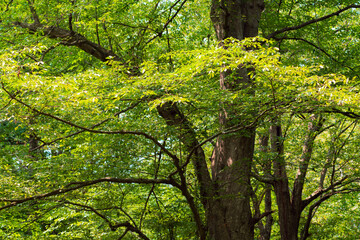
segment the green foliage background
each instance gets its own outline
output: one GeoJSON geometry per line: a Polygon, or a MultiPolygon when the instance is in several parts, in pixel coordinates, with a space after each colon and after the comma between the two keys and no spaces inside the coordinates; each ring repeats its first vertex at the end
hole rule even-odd
{"type": "MultiPolygon", "coordinates": [[[[262,37],[284,27],[296,25],[335,11],[340,7],[356,3],[356,1],[267,1],[261,24],[261,37],[240,42],[229,38],[226,49],[217,46],[209,16],[210,0],[187,1],[181,8],[172,1],[110,1],[106,0],[86,1],[34,1],[33,5],[43,25],[68,29],[68,15],[73,14],[73,30],[118,55],[121,60],[102,62],[73,46],[64,46],[61,39],[49,39],[40,32],[32,32],[14,25],[16,21],[29,23],[33,21],[28,1],[22,0],[8,2],[1,0],[0,41],[0,176],[0,207],[7,206],[6,199],[20,199],[47,193],[71,183],[110,177],[122,178],[163,179],[176,170],[171,158],[149,139],[140,134],[125,134],[126,131],[147,133],[154,138],[184,163],[187,154],[180,140],[180,130],[170,126],[158,115],[157,108],[167,102],[177,103],[191,122],[201,143],[217,133],[230,129],[219,129],[218,114],[221,102],[231,103],[242,125],[256,124],[259,135],[267,130],[274,116],[281,115],[286,126],[285,153],[290,182],[294,180],[308,123],[306,116],[325,113],[327,129],[317,138],[304,193],[306,197],[318,188],[319,172],[326,166],[327,153],[332,149],[337,153],[328,171],[332,170],[333,180],[349,175],[349,194],[336,195],[319,207],[313,220],[310,239],[355,239],[359,234],[359,187],[355,180],[359,178],[359,139],[358,116],[350,119],[340,112],[359,112],[358,72],[359,13],[357,9],[345,12],[338,16],[292,32],[270,41],[262,37]],[[240,65],[255,69],[254,82],[250,88],[230,92],[219,89],[219,72],[236,69],[240,65]],[[29,152],[29,140],[34,134],[43,148],[29,152]],[[75,135],[81,128],[102,131],[98,132],[85,131],[75,135]],[[142,74],[131,74],[134,69],[142,74]],[[259,113],[254,121],[253,112],[259,113]],[[339,113],[331,112],[335,107],[339,113]]],[[[129,222],[140,229],[151,239],[197,239],[196,227],[189,206],[179,190],[170,185],[132,184],[103,182],[70,192],[23,203],[0,211],[0,239],[118,239],[123,233],[123,228],[110,229],[109,223],[129,222]]],[[[188,188],[205,219],[193,166],[189,163],[186,174],[188,188]]],[[[257,168],[261,170],[271,153],[261,153],[257,144],[255,159],[257,168]]],[[[278,222],[274,213],[273,239],[280,239],[278,222]]],[[[213,147],[210,141],[204,144],[206,157],[210,159],[213,147]]],[[[255,191],[260,197],[264,186],[254,179],[255,191]]],[[[137,239],[137,235],[128,233],[123,239],[137,239]]]]}

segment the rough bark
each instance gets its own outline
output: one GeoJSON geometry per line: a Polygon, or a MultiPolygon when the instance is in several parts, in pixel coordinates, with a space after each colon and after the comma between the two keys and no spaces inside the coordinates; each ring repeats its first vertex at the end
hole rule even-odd
{"type": "MultiPolygon", "coordinates": [[[[210,239],[219,239],[223,240],[232,239],[253,239],[253,227],[252,216],[250,206],[250,197],[251,193],[250,182],[251,163],[254,149],[255,129],[251,129],[246,132],[239,132],[229,136],[222,136],[218,138],[212,158],[212,177],[214,182],[215,196],[211,198],[208,222],[210,239]]],[[[211,17],[220,45],[223,40],[230,37],[241,40],[247,37],[254,37],[258,35],[258,25],[262,11],[264,7],[264,2],[259,0],[212,0],[211,17]]],[[[246,88],[251,81],[248,75],[248,70],[239,66],[236,78],[229,78],[229,74],[222,73],[220,77],[220,87],[225,90],[232,91],[241,88],[246,88]]],[[[232,110],[233,106],[223,102],[219,119],[221,127],[225,128],[234,125],[237,120],[236,112],[232,110]]]]}

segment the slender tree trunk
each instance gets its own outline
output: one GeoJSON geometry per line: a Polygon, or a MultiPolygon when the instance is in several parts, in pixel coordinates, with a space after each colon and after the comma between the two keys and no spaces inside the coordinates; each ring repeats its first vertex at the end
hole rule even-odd
{"type": "Polygon", "coordinates": [[[297,240],[297,231],[299,223],[299,216],[294,210],[291,202],[289,186],[288,179],[286,172],[286,165],[283,153],[282,132],[281,124],[277,122],[270,128],[271,146],[271,151],[277,154],[273,162],[274,174],[275,178],[274,185],[274,190],[278,207],[278,212],[279,218],[281,239],[286,240],[297,240]]]}
{"type": "MultiPolygon", "coordinates": [[[[260,236],[259,240],[270,240],[273,221],[273,218],[271,213],[270,215],[266,216],[265,219],[265,226],[262,222],[262,220],[260,220],[258,224],[260,232],[260,236]]],[[[272,201],[271,197],[272,185],[266,182],[265,187],[265,195],[264,197],[265,213],[273,211],[272,210],[272,201]]],[[[269,136],[268,134],[266,135],[260,136],[259,140],[260,150],[261,151],[267,154],[269,147],[268,148],[269,143],[269,136]]],[[[271,175],[271,170],[272,168],[270,159],[264,159],[264,163],[263,172],[268,175],[271,175]]]]}
{"type": "MultiPolygon", "coordinates": [[[[254,148],[255,129],[251,129],[244,133],[244,132],[218,138],[212,158],[212,179],[214,183],[214,194],[209,203],[209,208],[208,223],[210,239],[221,240],[245,240],[254,238],[253,231],[253,224],[250,203],[250,197],[251,193],[250,184],[250,178],[251,166],[254,148]]],[[[212,0],[211,18],[216,32],[217,38],[220,42],[227,38],[231,37],[241,40],[247,37],[254,37],[258,35],[258,25],[264,5],[263,0],[212,0]]],[[[251,81],[248,75],[248,70],[239,66],[236,78],[228,78],[229,74],[222,73],[220,77],[220,88],[231,91],[247,87],[251,81]]],[[[234,125],[237,120],[236,112],[231,110],[233,106],[227,103],[222,103],[223,106],[220,112],[220,124],[222,128],[230,127],[234,125]]]]}
{"type": "Polygon", "coordinates": [[[303,144],[302,155],[299,162],[299,168],[294,183],[293,190],[290,197],[288,178],[286,174],[286,163],[283,154],[283,149],[281,125],[278,123],[271,127],[270,133],[271,137],[271,144],[272,151],[277,153],[277,157],[274,161],[274,174],[275,178],[274,187],[274,191],[276,195],[280,227],[281,240],[297,240],[301,214],[305,206],[302,196],[307,171],[310,161],[312,155],[313,145],[316,137],[319,133],[323,123],[323,119],[313,115],[310,120],[308,128],[308,133],[303,144]]]}

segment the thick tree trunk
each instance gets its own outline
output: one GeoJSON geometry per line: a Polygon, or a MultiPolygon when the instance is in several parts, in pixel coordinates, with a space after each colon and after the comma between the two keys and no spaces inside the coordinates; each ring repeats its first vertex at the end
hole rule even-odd
{"type": "MultiPolygon", "coordinates": [[[[251,166],[254,148],[255,129],[251,129],[246,132],[237,133],[230,136],[223,136],[218,138],[212,158],[212,179],[214,183],[214,195],[209,203],[209,208],[208,223],[210,239],[223,240],[242,240],[253,239],[253,224],[250,203],[250,197],[251,193],[250,184],[250,178],[251,166]]],[[[264,7],[263,0],[212,0],[211,18],[216,32],[217,38],[220,42],[227,38],[231,37],[241,40],[247,37],[255,37],[258,33],[258,25],[261,13],[264,7]]],[[[228,79],[228,74],[222,73],[220,77],[220,88],[231,91],[246,87],[251,80],[248,75],[248,70],[240,67],[237,72],[237,78],[228,79]]],[[[225,102],[220,113],[220,124],[222,128],[232,127],[238,121],[236,111],[232,110],[233,106],[225,102]]]]}
{"type": "Polygon", "coordinates": [[[254,134],[250,137],[234,136],[218,139],[212,162],[213,181],[215,182],[215,188],[216,194],[211,201],[208,222],[209,228],[209,232],[211,239],[222,240],[229,239],[253,239],[253,226],[250,205],[250,180],[251,162],[253,151],[254,134]]]}

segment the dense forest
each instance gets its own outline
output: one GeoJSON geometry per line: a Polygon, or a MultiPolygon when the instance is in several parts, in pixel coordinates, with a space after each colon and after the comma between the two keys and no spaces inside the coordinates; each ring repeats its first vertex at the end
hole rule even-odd
{"type": "Polygon", "coordinates": [[[0,0],[0,239],[96,239],[100,240],[127,239],[168,239],[251,240],[357,239],[360,235],[360,109],[359,80],[360,66],[360,2],[351,0],[56,0],[0,0]]]}

